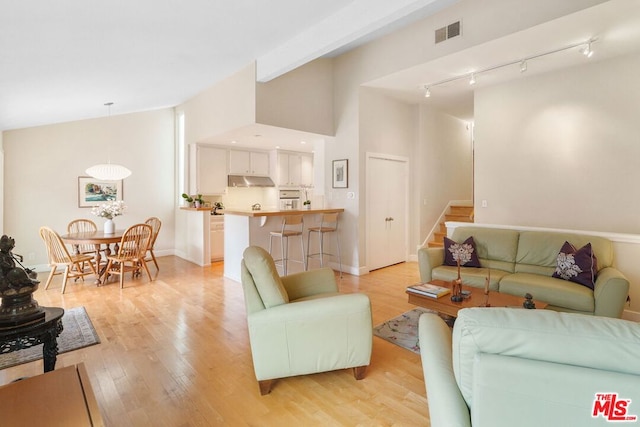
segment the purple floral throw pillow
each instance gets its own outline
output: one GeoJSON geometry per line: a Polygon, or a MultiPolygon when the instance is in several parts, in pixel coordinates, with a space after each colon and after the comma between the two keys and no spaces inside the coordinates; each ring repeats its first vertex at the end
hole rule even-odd
{"type": "Polygon", "coordinates": [[[458,266],[457,261],[460,260],[460,266],[469,267],[481,267],[477,254],[475,243],[473,237],[471,236],[462,243],[458,243],[444,236],[444,252],[445,254],[444,265],[453,266],[458,266]]]}
{"type": "Polygon", "coordinates": [[[560,251],[557,257],[557,264],[556,269],[552,276],[558,278],[571,281],[587,287],[593,290],[598,269],[596,256],[593,253],[590,242],[578,250],[569,242],[565,242],[560,251]]]}

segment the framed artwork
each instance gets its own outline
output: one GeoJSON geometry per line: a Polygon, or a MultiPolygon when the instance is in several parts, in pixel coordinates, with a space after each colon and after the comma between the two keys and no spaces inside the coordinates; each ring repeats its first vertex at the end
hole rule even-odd
{"type": "Polygon", "coordinates": [[[348,188],[348,159],[343,159],[341,160],[334,160],[332,163],[333,167],[333,171],[332,188],[348,188]]]}
{"type": "Polygon", "coordinates": [[[90,208],[107,201],[123,200],[123,181],[103,181],[87,176],[80,176],[78,179],[78,207],[83,208],[90,208]]]}

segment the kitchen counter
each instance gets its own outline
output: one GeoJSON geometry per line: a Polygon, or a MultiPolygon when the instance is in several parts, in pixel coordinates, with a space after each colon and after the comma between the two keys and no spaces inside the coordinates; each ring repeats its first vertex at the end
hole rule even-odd
{"type": "MultiPolygon", "coordinates": [[[[224,276],[237,281],[241,281],[241,263],[244,250],[249,246],[258,246],[268,250],[269,244],[269,235],[271,231],[280,231],[283,217],[293,215],[304,215],[304,229],[303,238],[306,242],[307,234],[306,229],[310,226],[319,225],[321,213],[344,213],[344,208],[336,208],[301,210],[240,210],[226,208],[225,212],[224,257],[224,276]]],[[[298,242],[291,245],[291,259],[300,259],[298,242]]],[[[292,262],[289,266],[289,274],[302,271],[302,266],[292,262]]],[[[274,249],[279,251],[279,239],[274,249]]]]}
{"type": "Polygon", "coordinates": [[[318,214],[325,213],[344,212],[344,208],[328,208],[326,209],[295,210],[245,210],[225,209],[225,214],[230,215],[236,215],[252,217],[263,217],[276,216],[297,215],[318,214]]]}
{"type": "Polygon", "coordinates": [[[179,208],[182,210],[193,211],[210,211],[213,209],[210,207],[201,207],[197,208],[193,207],[186,207],[184,206],[179,208]]]}

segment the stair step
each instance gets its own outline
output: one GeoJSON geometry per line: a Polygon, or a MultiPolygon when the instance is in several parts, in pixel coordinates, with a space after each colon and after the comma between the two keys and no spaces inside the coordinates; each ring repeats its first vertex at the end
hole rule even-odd
{"type": "Polygon", "coordinates": [[[444,237],[448,234],[444,233],[436,232],[434,235],[433,242],[442,243],[444,242],[444,237]]]}
{"type": "Polygon", "coordinates": [[[449,212],[452,214],[457,215],[470,215],[472,214],[474,210],[473,206],[463,206],[453,205],[455,206],[450,206],[449,212]]]}
{"type": "MultiPolygon", "coordinates": [[[[449,213],[445,214],[445,221],[465,222],[470,223],[474,223],[474,206],[468,206],[454,205],[449,207],[449,213]]],[[[444,238],[447,234],[447,229],[445,223],[443,222],[439,224],[439,231],[434,231],[433,240],[428,243],[428,247],[444,247],[444,238]]]]}
{"type": "Polygon", "coordinates": [[[446,214],[445,217],[445,221],[468,222],[473,222],[473,218],[469,215],[446,214]]]}

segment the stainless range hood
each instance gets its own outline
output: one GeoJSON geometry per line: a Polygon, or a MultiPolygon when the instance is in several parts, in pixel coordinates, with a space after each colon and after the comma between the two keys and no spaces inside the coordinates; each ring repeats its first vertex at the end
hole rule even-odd
{"type": "Polygon", "coordinates": [[[228,187],[275,187],[275,184],[270,177],[266,176],[235,175],[228,175],[228,187]]]}

